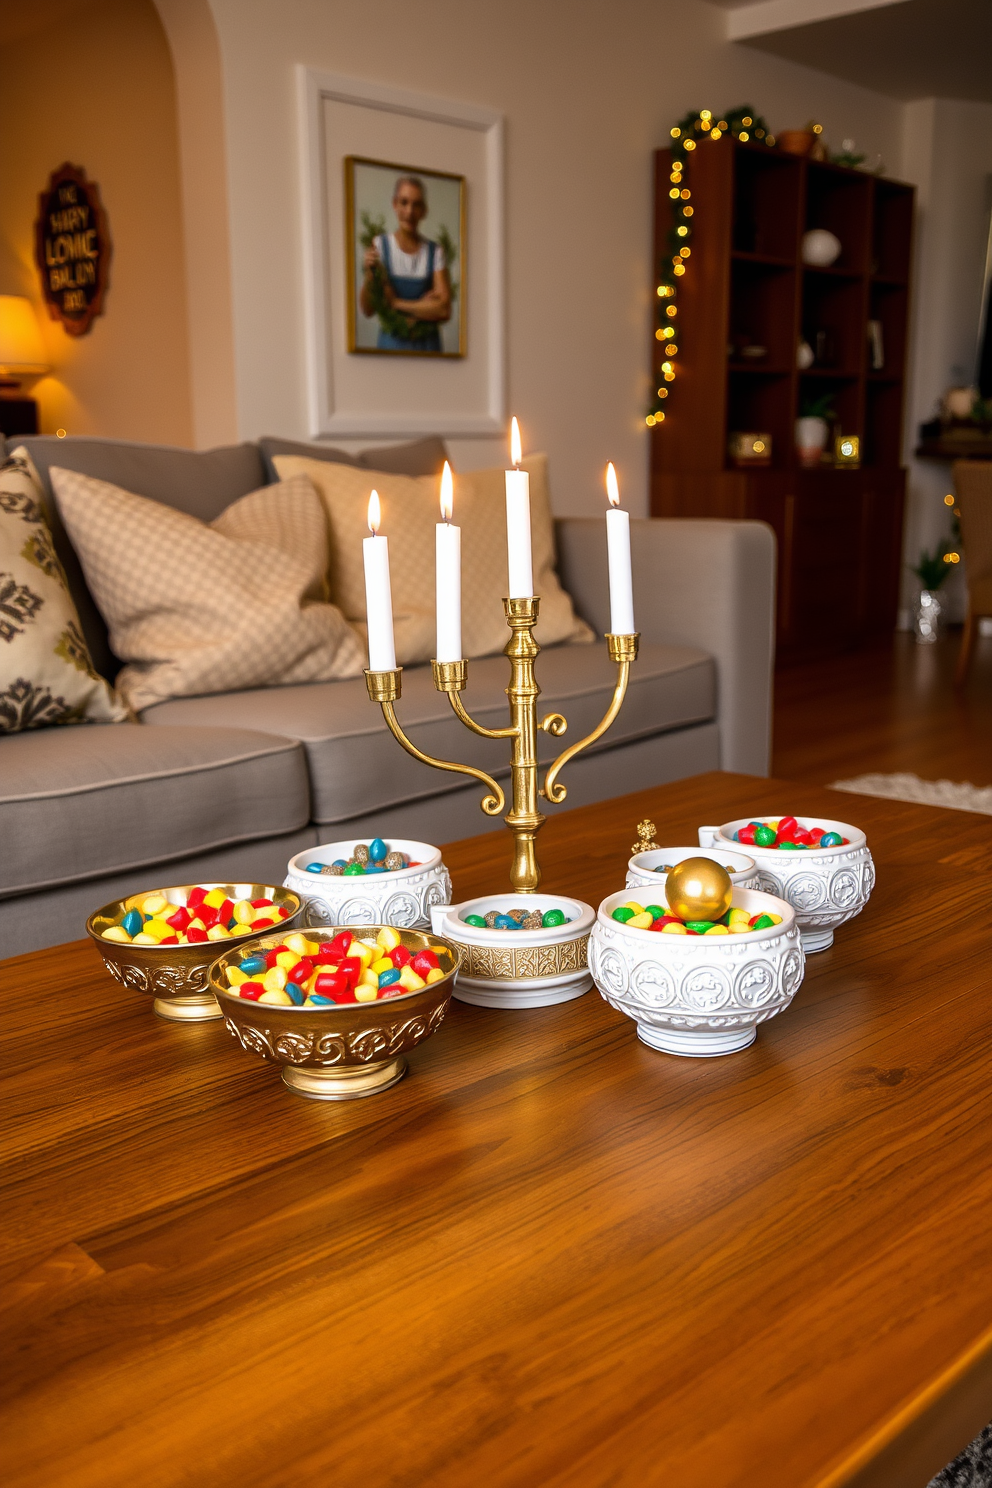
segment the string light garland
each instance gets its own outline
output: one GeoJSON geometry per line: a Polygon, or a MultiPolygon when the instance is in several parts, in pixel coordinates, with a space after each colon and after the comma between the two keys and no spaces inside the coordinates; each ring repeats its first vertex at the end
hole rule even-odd
{"type": "Polygon", "coordinates": [[[750,140],[774,147],[775,141],[764,120],[747,104],[717,117],[708,109],[686,114],[671,130],[671,162],[669,195],[672,205],[672,221],[657,278],[657,323],[654,338],[662,344],[664,359],[661,363],[662,386],[658,387],[645,421],[650,428],[665,420],[664,402],[669,397],[669,385],[676,379],[676,363],[681,335],[677,325],[679,280],[684,276],[691,253],[690,243],[694,228],[694,211],[688,179],[689,161],[698,144],[707,139],[717,141],[726,134],[745,143],[750,140]]]}

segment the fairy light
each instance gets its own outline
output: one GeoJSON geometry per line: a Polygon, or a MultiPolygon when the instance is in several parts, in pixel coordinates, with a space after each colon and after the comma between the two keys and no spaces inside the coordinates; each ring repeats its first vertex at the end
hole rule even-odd
{"type": "Polygon", "coordinates": [[[646,427],[654,428],[665,420],[665,412],[657,405],[668,398],[669,386],[676,378],[675,358],[679,352],[676,327],[665,323],[678,316],[677,294],[691,254],[690,242],[694,228],[694,208],[691,204],[691,189],[682,183],[697,145],[707,139],[717,142],[727,134],[744,143],[762,141],[767,147],[775,146],[775,136],[767,132],[765,124],[749,107],[744,106],[717,117],[707,108],[688,114],[670,130],[672,160],[669,175],[669,197],[672,219],[667,248],[668,258],[662,260],[655,292],[660,322],[654,332],[664,359],[660,364],[661,383],[656,390],[654,405],[645,416],[646,427]]]}

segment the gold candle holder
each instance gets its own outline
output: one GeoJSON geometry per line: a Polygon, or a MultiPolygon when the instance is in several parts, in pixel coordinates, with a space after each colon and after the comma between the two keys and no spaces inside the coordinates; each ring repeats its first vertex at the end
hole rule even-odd
{"type": "MultiPolygon", "coordinates": [[[[460,695],[467,683],[468,661],[431,662],[435,689],[448,695],[453,711],[465,726],[484,738],[511,740],[512,805],[504,820],[514,835],[515,846],[510,878],[515,893],[535,893],[542,879],[534,839],[546,819],[538,809],[538,795],[557,805],[566,798],[566,786],[557,779],[565,764],[605,734],[620,710],[628,685],[630,664],[637,658],[639,634],[606,636],[610,656],[619,670],[612,700],[602,720],[592,732],[563,751],[548,769],[542,788],[538,786],[537,731],[558,737],[566,733],[567,721],[560,713],[550,713],[538,720],[537,700],[541,692],[535,677],[535,661],[540,649],[533,635],[539,612],[538,598],[516,598],[503,601],[511,637],[505,649],[512,670],[507,692],[511,721],[509,727],[490,729],[476,722],[464,707],[460,695]]],[[[402,667],[391,671],[366,671],[369,697],[380,704],[387,726],[406,752],[429,766],[474,777],[488,788],[480,807],[489,816],[501,814],[506,802],[504,790],[489,774],[473,766],[434,758],[421,751],[407,738],[396,716],[394,704],[400,697],[402,667]]]]}

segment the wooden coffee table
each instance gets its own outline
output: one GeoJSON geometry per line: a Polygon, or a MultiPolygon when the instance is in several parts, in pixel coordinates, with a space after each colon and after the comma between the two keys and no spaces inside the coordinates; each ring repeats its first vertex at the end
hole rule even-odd
{"type": "MultiPolygon", "coordinates": [[[[992,820],[726,773],[708,775],[555,817],[540,840],[546,885],[593,902],[622,885],[636,821],[651,815],[663,844],[692,843],[697,823],[785,811],[845,817],[866,828],[879,876],[870,907],[815,958],[791,1010],[762,1027],[752,1048],[723,1060],[682,1060],[652,1052],[595,992],[564,1006],[513,1014],[457,1005],[396,1088],[366,1101],[325,1106],[293,1097],[274,1068],[243,1053],[221,1025],[170,1026],[109,979],[88,942],[2,963],[4,1115],[0,1300],[5,1326],[2,1434],[7,1488],[277,1488],[281,1485],[526,1488],[796,1488],[847,1484],[919,1487],[992,1416],[992,1194],[989,1057],[992,820]]],[[[503,883],[509,839],[490,834],[446,849],[459,898],[503,883]]]]}

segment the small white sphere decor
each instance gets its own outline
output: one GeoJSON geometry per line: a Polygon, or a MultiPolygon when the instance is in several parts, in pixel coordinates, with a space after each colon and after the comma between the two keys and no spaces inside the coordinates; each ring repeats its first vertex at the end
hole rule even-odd
{"type": "Polygon", "coordinates": [[[388,849],[404,854],[412,866],[379,873],[350,875],[321,873],[319,869],[350,858],[357,844],[353,838],[305,850],[289,860],[285,886],[293,889],[304,901],[301,925],[309,929],[330,926],[390,925],[397,928],[429,930],[432,907],[451,903],[451,878],[438,849],[430,844],[404,839],[388,839],[388,849]],[[319,871],[308,871],[311,865],[319,871]]]}
{"type": "MultiPolygon", "coordinates": [[[[832,944],[835,930],[861,912],[867,903],[875,882],[875,870],[864,832],[850,824],[821,817],[796,817],[801,828],[818,827],[848,840],[844,845],[793,851],[747,843],[746,852],[755,859],[761,889],[787,901],[795,911],[806,954],[825,950],[832,944]]],[[[700,845],[709,848],[738,847],[734,834],[748,825],[750,818],[742,818],[717,827],[699,827],[700,845]]],[[[768,819],[781,820],[772,815],[768,819]]]]}
{"type": "Polygon", "coordinates": [[[457,947],[462,956],[453,994],[457,1000],[477,1005],[510,1010],[544,1007],[573,1000],[590,990],[593,982],[587,966],[587,943],[596,913],[589,904],[561,895],[541,893],[515,894],[511,892],[490,895],[432,910],[432,931],[457,947]],[[467,916],[479,919],[525,907],[539,913],[559,911],[567,918],[565,923],[533,929],[498,928],[467,923],[467,916]]]}
{"type": "Polygon", "coordinates": [[[734,887],[759,888],[757,870],[754,860],[738,849],[724,851],[695,847],[653,849],[635,854],[628,862],[626,888],[653,888],[663,893],[667,872],[663,871],[665,865],[673,866],[688,858],[705,857],[727,869],[734,887]]]}
{"type": "Polygon", "coordinates": [[[781,923],[762,930],[730,935],[676,935],[633,927],[612,919],[612,912],[630,898],[627,890],[609,896],[600,906],[589,941],[589,967],[600,994],[612,1006],[636,1022],[638,1037],[655,1050],[684,1056],[707,1057],[729,1054],[745,1048],[754,1041],[758,1024],[787,1009],[804,977],[805,959],[794,912],[787,903],[759,891],[734,888],[733,905],[753,916],[763,912],[781,916],[781,923]]]}
{"type": "Polygon", "coordinates": [[[803,263],[809,266],[823,268],[832,266],[842,252],[842,243],[836,235],[826,229],[812,229],[803,234],[801,246],[801,254],[803,263]]]}

